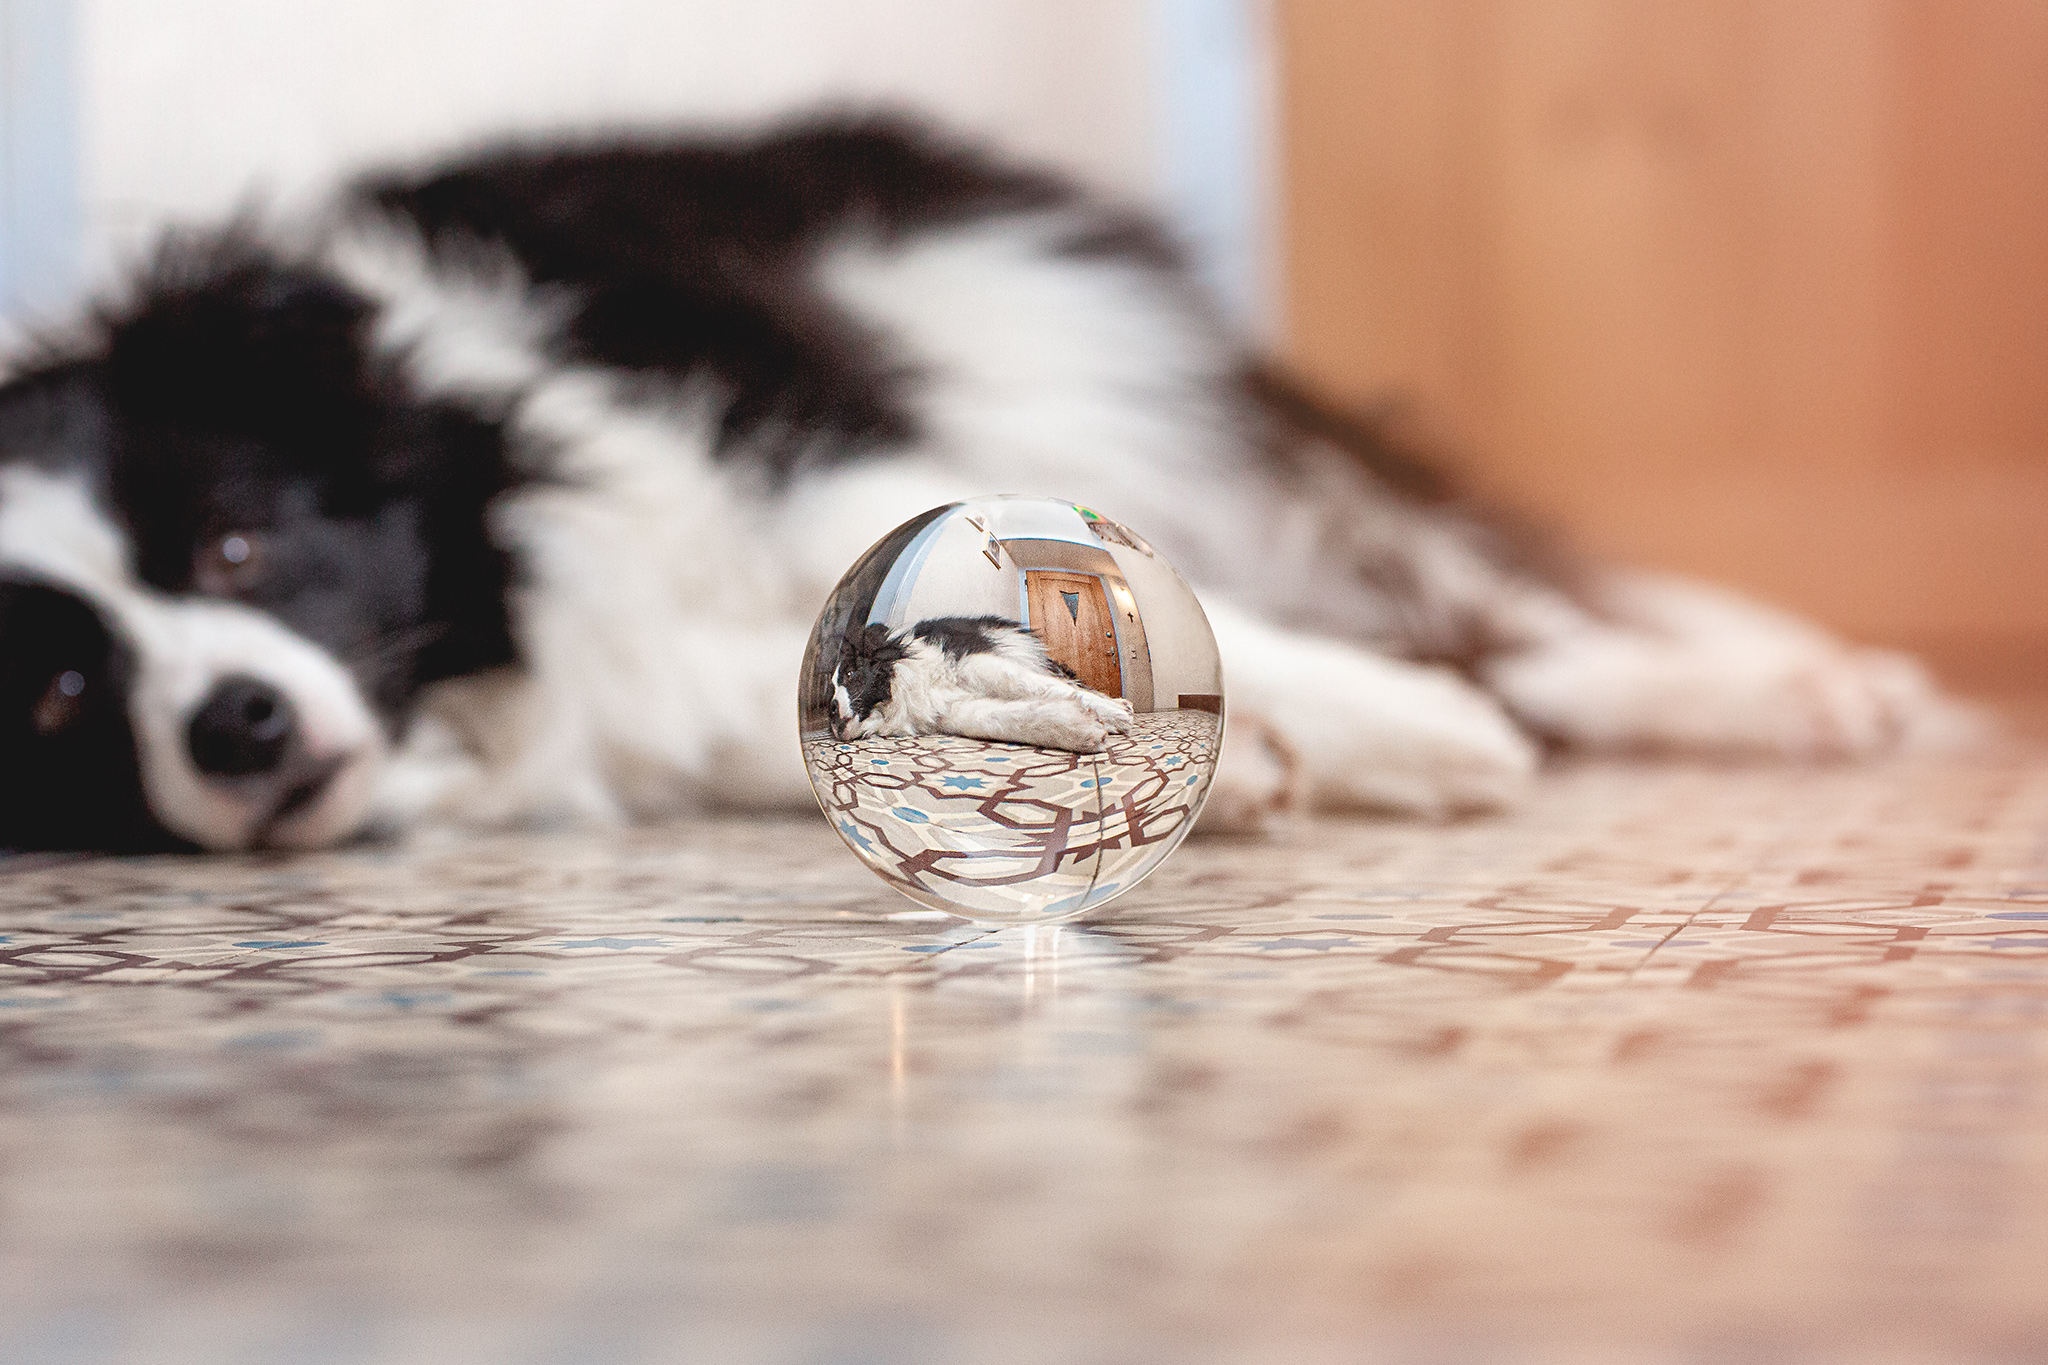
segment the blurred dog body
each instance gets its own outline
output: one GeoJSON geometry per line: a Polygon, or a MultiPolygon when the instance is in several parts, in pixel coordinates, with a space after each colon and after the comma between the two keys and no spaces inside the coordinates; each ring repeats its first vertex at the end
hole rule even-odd
{"type": "Polygon", "coordinates": [[[1320,409],[1255,363],[1192,289],[1170,245],[1146,219],[896,122],[841,119],[726,140],[514,147],[352,187],[317,231],[268,234],[247,223],[172,240],[129,292],[23,363],[0,392],[0,810],[0,845],[19,847],[308,846],[426,822],[614,821],[704,808],[808,804],[790,724],[804,633],[839,572],[890,527],[934,505],[995,490],[1061,495],[1137,526],[1202,592],[1224,652],[1233,724],[1209,818],[1241,826],[1296,802],[1439,814],[1512,802],[1534,771],[1538,743],[1819,757],[1873,754],[1941,729],[1948,711],[1910,661],[1846,647],[1810,626],[1712,589],[1634,574],[1567,569],[1455,497],[1371,430],[1320,409]]]}

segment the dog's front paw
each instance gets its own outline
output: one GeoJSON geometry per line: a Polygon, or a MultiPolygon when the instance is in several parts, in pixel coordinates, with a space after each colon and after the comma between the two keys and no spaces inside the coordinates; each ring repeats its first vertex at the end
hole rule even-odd
{"type": "Polygon", "coordinates": [[[1490,699],[1451,675],[1418,669],[1428,678],[1403,688],[1405,699],[1391,710],[1363,709],[1330,739],[1341,746],[1329,757],[1342,759],[1317,774],[1313,792],[1320,805],[1387,810],[1433,818],[1503,810],[1522,801],[1538,767],[1539,749],[1490,699]]]}
{"type": "Polygon", "coordinates": [[[1037,737],[1032,741],[1041,745],[1077,753],[1101,753],[1108,747],[1112,730],[1088,699],[1095,694],[1077,693],[1076,697],[1045,703],[1036,710],[1037,737]]]}
{"type": "Polygon", "coordinates": [[[1075,718],[1060,725],[1049,740],[1050,746],[1078,753],[1100,753],[1107,749],[1111,730],[1091,715],[1075,718]]]}
{"type": "Polygon", "coordinates": [[[1981,723],[1965,708],[1943,697],[1918,663],[1900,654],[1843,647],[1820,637],[1740,638],[1715,643],[1666,641],[1613,634],[1571,641],[1499,662],[1490,675],[1522,716],[1547,733],[1589,749],[1667,751],[1812,760],[1857,759],[1898,751],[1952,746],[1979,731],[1981,723]]]}
{"type": "Polygon", "coordinates": [[[1111,732],[1119,734],[1129,733],[1133,720],[1133,708],[1127,700],[1109,697],[1086,687],[1076,685],[1071,689],[1070,699],[1111,732]]]}
{"type": "Polygon", "coordinates": [[[1492,699],[1449,672],[1325,645],[1303,659],[1289,689],[1262,708],[1262,714],[1279,728],[1306,768],[1308,792],[1318,806],[1364,808],[1435,817],[1504,808],[1522,799],[1537,767],[1538,750],[1492,699]]]}
{"type": "Polygon", "coordinates": [[[1969,744],[1983,737],[1990,725],[1981,714],[1943,694],[1923,667],[1909,656],[1882,650],[1840,649],[1791,665],[1778,685],[1778,713],[1771,736],[1774,750],[1796,757],[1863,758],[1887,753],[1944,750],[1969,744]]]}
{"type": "Polygon", "coordinates": [[[1090,707],[1109,731],[1118,734],[1129,734],[1134,724],[1134,708],[1128,700],[1117,698],[1099,697],[1095,699],[1103,705],[1090,707]]]}

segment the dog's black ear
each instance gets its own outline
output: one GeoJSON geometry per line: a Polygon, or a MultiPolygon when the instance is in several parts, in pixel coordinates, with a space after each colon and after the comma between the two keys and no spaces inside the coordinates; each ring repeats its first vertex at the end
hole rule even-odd
{"type": "Polygon", "coordinates": [[[870,632],[877,632],[871,638],[871,656],[879,666],[892,667],[907,657],[909,651],[905,636],[892,631],[881,625],[877,624],[869,626],[870,632]]]}
{"type": "Polygon", "coordinates": [[[902,658],[905,652],[900,640],[882,623],[870,623],[857,632],[852,632],[845,636],[842,646],[842,666],[855,670],[873,668],[887,668],[902,658]]]}
{"type": "Polygon", "coordinates": [[[851,670],[859,667],[866,662],[872,652],[872,632],[877,628],[872,624],[856,628],[850,628],[841,636],[839,650],[839,667],[843,670],[851,670]]]}
{"type": "Polygon", "coordinates": [[[68,461],[86,453],[103,451],[108,443],[110,425],[96,365],[83,360],[57,360],[47,366],[28,368],[16,377],[0,383],[0,449],[11,459],[68,461]]]}
{"type": "Polygon", "coordinates": [[[288,437],[302,450],[357,438],[366,407],[368,303],[341,282],[307,266],[282,260],[237,230],[214,236],[173,240],[162,249],[130,303],[108,318],[108,376],[117,402],[138,416],[269,438],[288,437]]]}

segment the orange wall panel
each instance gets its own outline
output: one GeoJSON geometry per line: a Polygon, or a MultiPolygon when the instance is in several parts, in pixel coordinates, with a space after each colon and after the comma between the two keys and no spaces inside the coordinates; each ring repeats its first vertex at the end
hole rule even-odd
{"type": "Polygon", "coordinates": [[[1460,452],[1472,481],[1564,526],[1599,551],[1735,582],[1870,639],[1947,648],[2048,640],[2048,128],[2048,6],[2033,0],[1278,0],[1287,340],[1294,361],[1333,394],[1356,402],[1404,396],[1424,426],[1460,452]]]}

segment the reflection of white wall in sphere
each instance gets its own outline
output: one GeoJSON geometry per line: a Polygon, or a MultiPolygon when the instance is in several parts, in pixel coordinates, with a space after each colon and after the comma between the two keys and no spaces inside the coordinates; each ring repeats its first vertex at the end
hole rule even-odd
{"type": "Polygon", "coordinates": [[[1214,640],[1194,593],[1140,536],[1089,509],[1052,499],[996,496],[947,505],[900,526],[849,569],[818,619],[801,679],[800,718],[806,761],[823,809],[852,849],[889,884],[923,904],[990,921],[1042,921],[1082,914],[1136,884],[1187,834],[1208,788],[1221,738],[1223,680],[1214,640]]]}
{"type": "Polygon", "coordinates": [[[1109,552],[1128,581],[1132,593],[1144,606],[1143,616],[1150,643],[1154,688],[1161,697],[1202,694],[1220,696],[1223,690],[1220,661],[1207,619],[1193,593],[1165,561],[1124,546],[1107,546],[1109,552]]]}

